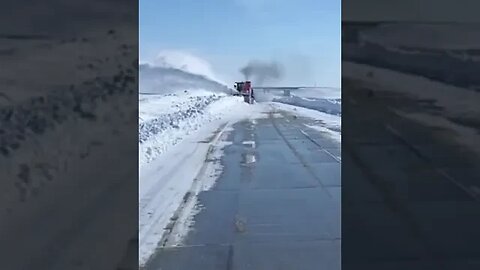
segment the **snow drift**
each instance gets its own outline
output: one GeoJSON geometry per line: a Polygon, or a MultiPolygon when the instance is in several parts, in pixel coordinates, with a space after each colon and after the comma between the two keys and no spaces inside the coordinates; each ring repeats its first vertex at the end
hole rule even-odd
{"type": "Polygon", "coordinates": [[[148,163],[163,153],[172,146],[182,141],[185,137],[198,130],[204,125],[223,116],[222,112],[212,112],[210,106],[213,102],[217,101],[221,103],[241,102],[241,100],[235,99],[222,95],[200,91],[200,93],[191,92],[183,93],[175,93],[157,96],[153,96],[141,99],[140,108],[139,131],[139,155],[140,166],[148,163]]]}
{"type": "Polygon", "coordinates": [[[178,69],[188,73],[193,74],[200,75],[209,79],[222,83],[219,79],[208,61],[191,53],[187,51],[181,50],[163,50],[158,53],[156,58],[153,61],[153,65],[159,67],[178,69]]]}
{"type": "Polygon", "coordinates": [[[341,90],[336,88],[314,88],[310,89],[305,89],[297,90],[293,91],[291,96],[271,95],[271,101],[310,109],[338,116],[341,116],[341,90]]]}

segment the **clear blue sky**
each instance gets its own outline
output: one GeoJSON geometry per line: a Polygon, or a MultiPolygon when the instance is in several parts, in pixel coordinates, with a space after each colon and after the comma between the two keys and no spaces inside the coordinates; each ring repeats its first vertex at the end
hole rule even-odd
{"type": "Polygon", "coordinates": [[[149,61],[153,60],[158,52],[165,49],[184,50],[208,61],[217,75],[227,81],[243,79],[238,70],[251,59],[270,61],[278,59],[285,67],[285,79],[279,84],[314,84],[328,86],[340,86],[341,62],[341,0],[140,0],[140,61],[149,61]]]}

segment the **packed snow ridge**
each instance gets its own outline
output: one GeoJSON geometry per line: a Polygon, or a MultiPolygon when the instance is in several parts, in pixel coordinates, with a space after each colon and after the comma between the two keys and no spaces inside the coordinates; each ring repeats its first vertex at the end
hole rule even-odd
{"type": "MultiPolygon", "coordinates": [[[[139,127],[139,143],[143,143],[153,136],[165,131],[170,128],[175,129],[180,129],[183,123],[188,119],[197,117],[200,115],[204,114],[205,108],[213,102],[219,100],[221,96],[214,94],[206,96],[188,96],[186,100],[180,100],[171,103],[172,112],[160,115],[156,118],[146,121],[140,122],[139,127]]],[[[178,97],[178,94],[168,94],[161,97],[178,97]]]]}
{"type": "Polygon", "coordinates": [[[201,94],[193,92],[168,94],[159,96],[152,96],[140,104],[140,113],[141,117],[139,128],[140,165],[148,163],[184,139],[184,138],[198,130],[206,124],[235,114],[232,110],[246,106],[240,98],[222,94],[200,91],[201,94]],[[163,108],[163,110],[156,110],[156,108],[163,108]]]}

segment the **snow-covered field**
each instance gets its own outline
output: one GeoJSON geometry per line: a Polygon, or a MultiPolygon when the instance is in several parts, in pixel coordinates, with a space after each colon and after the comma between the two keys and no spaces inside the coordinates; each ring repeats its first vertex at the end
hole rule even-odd
{"type": "Polygon", "coordinates": [[[326,134],[333,139],[341,143],[341,116],[332,114],[325,113],[321,111],[311,109],[293,105],[281,103],[274,102],[272,104],[274,108],[279,110],[286,111],[290,113],[302,116],[311,118],[317,121],[320,124],[312,125],[308,125],[307,127],[317,130],[326,134]]]}
{"type": "Polygon", "coordinates": [[[294,90],[292,90],[290,96],[282,96],[283,90],[277,91],[273,90],[266,93],[260,90],[255,93],[257,100],[261,102],[274,101],[272,102],[288,104],[295,106],[306,108],[340,116],[341,114],[341,89],[336,88],[317,87],[319,88],[309,88],[294,90]]]}
{"type": "Polygon", "coordinates": [[[291,105],[296,106],[307,108],[318,111],[325,112],[325,113],[340,116],[341,114],[341,99],[336,99],[314,98],[307,98],[294,95],[290,97],[281,97],[273,99],[274,102],[282,103],[291,105]]]}
{"type": "Polygon", "coordinates": [[[272,99],[275,108],[297,114],[317,120],[317,124],[308,126],[308,127],[324,133],[328,136],[341,143],[341,90],[334,88],[320,88],[316,89],[303,89],[293,92],[290,97],[277,96],[272,99]]]}
{"type": "MultiPolygon", "coordinates": [[[[175,230],[171,232],[174,245],[179,242],[189,229],[191,218],[196,208],[196,194],[212,186],[221,170],[221,165],[215,159],[221,157],[225,144],[222,139],[231,129],[231,125],[237,121],[267,117],[267,113],[272,107],[319,120],[319,125],[313,127],[332,136],[335,140],[340,140],[340,90],[301,93],[288,99],[282,98],[277,102],[267,101],[249,105],[243,102],[243,98],[230,95],[227,87],[220,87],[207,78],[176,70],[168,78],[169,84],[176,87],[163,89],[159,88],[161,83],[151,75],[147,81],[149,91],[142,91],[142,79],[140,83],[139,112],[139,160],[140,164],[139,225],[139,246],[140,265],[144,264],[153,253],[163,238],[165,231],[171,227],[172,222],[176,223],[175,230]],[[190,214],[176,213],[180,206],[190,214]],[[302,108],[293,105],[308,106],[319,110],[302,108]],[[199,85],[198,89],[192,88],[195,84],[199,85]],[[215,86],[211,89],[203,86],[215,86]],[[321,111],[334,112],[329,114],[321,111]]],[[[157,73],[167,69],[156,69],[157,73]]]]}

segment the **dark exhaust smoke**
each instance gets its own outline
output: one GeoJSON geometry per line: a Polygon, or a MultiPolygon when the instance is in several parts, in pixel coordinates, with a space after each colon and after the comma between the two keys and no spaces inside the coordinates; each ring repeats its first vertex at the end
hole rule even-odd
{"type": "Polygon", "coordinates": [[[256,85],[261,86],[264,82],[269,81],[274,81],[282,79],[283,75],[283,67],[278,63],[274,61],[270,63],[267,63],[259,61],[250,61],[246,66],[240,69],[240,71],[244,76],[246,80],[250,80],[256,85]]]}

